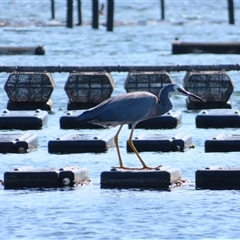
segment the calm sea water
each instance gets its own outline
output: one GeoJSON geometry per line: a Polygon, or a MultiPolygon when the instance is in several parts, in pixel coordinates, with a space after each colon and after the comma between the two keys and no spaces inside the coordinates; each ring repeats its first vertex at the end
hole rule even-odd
{"type": "MultiPolygon", "coordinates": [[[[49,140],[53,140],[67,132],[80,133],[98,133],[102,130],[60,130],[59,125],[59,118],[66,113],[68,100],[64,87],[68,73],[54,73],[53,77],[57,85],[52,95],[54,113],[49,116],[48,126],[38,131],[32,131],[39,136],[39,148],[28,154],[6,154],[0,156],[0,180],[4,173],[17,167],[32,166],[39,168],[74,166],[85,167],[89,169],[93,185],[71,189],[64,189],[40,191],[34,190],[21,190],[17,191],[0,189],[0,213],[1,239],[216,239],[238,239],[240,234],[239,226],[240,220],[240,191],[196,191],[194,183],[196,170],[214,165],[224,166],[239,166],[239,153],[204,153],[204,142],[220,133],[239,133],[239,129],[196,129],[195,124],[196,112],[186,112],[185,97],[173,97],[174,110],[182,110],[183,122],[179,128],[171,130],[158,130],[153,132],[174,134],[180,132],[192,134],[194,144],[196,148],[184,152],[164,153],[140,153],[149,165],[169,165],[182,169],[182,177],[191,181],[189,186],[175,188],[171,192],[131,190],[108,190],[100,189],[100,175],[102,171],[109,170],[111,166],[119,164],[114,148],[103,154],[49,155],[47,145],[49,140]]],[[[160,21],[160,1],[155,0],[143,1],[115,1],[115,18],[117,25],[111,33],[101,24],[98,30],[91,29],[91,1],[82,1],[83,9],[83,26],[70,29],[63,27],[66,16],[66,1],[56,1],[56,20],[50,20],[50,1],[25,1],[1,0],[0,5],[0,22],[2,26],[0,30],[0,46],[35,46],[43,43],[46,49],[46,56],[0,56],[0,65],[46,66],[51,65],[97,66],[102,65],[165,65],[174,64],[234,64],[239,62],[239,55],[190,54],[186,55],[171,55],[171,41],[177,37],[183,41],[239,41],[240,2],[235,0],[235,25],[228,25],[227,1],[166,1],[166,21],[160,21]]],[[[120,136],[120,145],[124,163],[129,166],[140,166],[136,156],[126,153],[126,141],[130,132],[125,126],[120,136]]],[[[234,93],[231,98],[233,109],[239,109],[240,100],[239,73],[233,71],[229,73],[235,85],[234,93]]],[[[5,110],[8,98],[3,88],[9,74],[0,73],[0,109],[5,110]]],[[[114,95],[125,92],[123,85],[128,73],[114,73],[115,86],[114,95]]],[[[175,82],[181,84],[185,72],[172,72],[171,76],[175,82]]],[[[107,15],[100,15],[100,22],[104,23],[107,15]]],[[[136,134],[147,130],[136,130],[136,134]]],[[[116,132],[115,128],[105,131],[116,132]]],[[[4,132],[21,132],[13,130],[4,132]]]]}

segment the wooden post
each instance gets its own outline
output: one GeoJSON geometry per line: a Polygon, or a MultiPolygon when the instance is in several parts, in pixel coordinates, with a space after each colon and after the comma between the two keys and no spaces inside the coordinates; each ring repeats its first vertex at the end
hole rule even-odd
{"type": "Polygon", "coordinates": [[[55,19],[55,4],[54,0],[51,0],[51,13],[52,19],[55,19]]]}
{"type": "Polygon", "coordinates": [[[73,28],[73,0],[67,0],[67,27],[69,28],[73,28]]]}
{"type": "Polygon", "coordinates": [[[234,1],[232,0],[228,0],[228,4],[229,18],[229,24],[235,24],[234,15],[234,1]]]}
{"type": "Polygon", "coordinates": [[[164,20],[165,18],[165,7],[164,0],[161,0],[161,20],[164,20]]]}
{"type": "Polygon", "coordinates": [[[97,29],[98,29],[99,25],[99,0],[92,0],[92,28],[97,29]]]}
{"type": "Polygon", "coordinates": [[[107,31],[113,31],[114,23],[114,0],[108,0],[107,15],[107,31]]]}
{"type": "Polygon", "coordinates": [[[78,24],[79,26],[82,25],[82,9],[81,0],[77,0],[77,4],[78,18],[78,24]]]}

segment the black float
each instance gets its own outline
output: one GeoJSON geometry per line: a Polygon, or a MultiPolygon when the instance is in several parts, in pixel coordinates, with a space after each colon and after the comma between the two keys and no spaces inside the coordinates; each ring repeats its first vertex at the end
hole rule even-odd
{"type": "Polygon", "coordinates": [[[199,113],[197,115],[195,121],[196,119],[196,127],[199,128],[233,128],[240,127],[240,111],[231,109],[213,109],[209,110],[203,110],[199,113]]]}
{"type": "Polygon", "coordinates": [[[20,168],[13,171],[9,171],[4,173],[4,189],[11,189],[34,188],[57,188],[61,187],[68,186],[72,187],[76,185],[90,183],[89,174],[88,170],[83,168],[76,167],[72,167],[62,168],[58,170],[56,169],[36,169],[33,167],[28,167],[24,168],[20,168]]]}
{"type": "Polygon", "coordinates": [[[48,112],[46,111],[42,111],[38,109],[39,110],[33,111],[11,111],[7,110],[3,111],[0,115],[0,129],[22,129],[20,130],[40,129],[45,125],[47,124],[48,118],[48,112]]]}
{"type": "Polygon", "coordinates": [[[231,109],[232,107],[231,102],[230,100],[226,102],[204,102],[202,103],[198,102],[194,102],[192,101],[188,98],[186,98],[186,105],[188,110],[193,110],[200,109],[198,110],[205,109],[231,109]]]}
{"type": "Polygon", "coordinates": [[[32,47],[28,46],[16,47],[0,47],[0,55],[45,55],[45,50],[44,46],[39,45],[39,46],[35,47],[37,46],[32,47]]]}
{"type": "Polygon", "coordinates": [[[167,167],[162,167],[157,170],[127,170],[114,168],[110,171],[105,171],[101,173],[101,188],[131,188],[152,189],[156,189],[169,190],[173,186],[181,181],[181,170],[177,168],[173,168],[169,166],[165,166],[167,167]]]}
{"type": "MultiPolygon", "coordinates": [[[[147,134],[143,133],[138,136],[136,136],[133,140],[134,145],[139,152],[148,151],[160,151],[164,152],[177,151],[184,151],[184,149],[189,148],[193,146],[192,141],[192,136],[189,134],[180,133],[175,135],[176,136],[171,136],[160,134],[147,134]]],[[[132,150],[127,141],[127,152],[132,152],[132,150]]]]}
{"type": "Polygon", "coordinates": [[[227,134],[222,133],[210,140],[206,140],[205,143],[205,152],[227,152],[240,151],[240,134],[226,135],[227,134]]]}
{"type": "Polygon", "coordinates": [[[240,52],[240,42],[185,42],[177,40],[176,40],[172,42],[172,54],[186,54],[193,53],[198,54],[205,53],[224,54],[239,54],[240,52]]]}
{"type": "Polygon", "coordinates": [[[202,189],[221,190],[225,190],[240,189],[240,168],[223,168],[216,166],[212,166],[214,167],[208,167],[204,169],[196,171],[195,176],[196,185],[196,189],[202,189]]]}
{"type": "Polygon", "coordinates": [[[60,117],[60,128],[63,129],[104,129],[104,127],[102,126],[90,123],[81,123],[76,120],[77,116],[81,114],[84,110],[77,110],[75,111],[68,111],[65,116],[60,117]]]}
{"type": "Polygon", "coordinates": [[[113,134],[108,132],[107,134],[106,132],[98,135],[82,134],[66,134],[61,137],[56,139],[57,140],[52,140],[48,142],[48,149],[49,153],[65,154],[70,153],[81,153],[92,152],[96,153],[105,152],[111,147],[115,146],[114,140],[114,136],[113,134]]]}
{"type": "Polygon", "coordinates": [[[27,133],[16,134],[18,133],[11,134],[7,133],[0,134],[0,153],[26,153],[32,150],[38,146],[38,136],[35,134],[30,133],[27,132],[27,133]]]}
{"type": "MultiPolygon", "coordinates": [[[[149,119],[138,123],[135,128],[142,129],[172,129],[178,127],[182,122],[182,116],[181,111],[169,111],[169,112],[161,116],[149,119]]],[[[131,125],[129,125],[129,128],[131,128],[131,125]]]]}

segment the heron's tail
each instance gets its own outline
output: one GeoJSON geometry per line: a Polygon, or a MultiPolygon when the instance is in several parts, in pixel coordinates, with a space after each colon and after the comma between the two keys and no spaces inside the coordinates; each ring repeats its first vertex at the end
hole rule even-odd
{"type": "Polygon", "coordinates": [[[96,118],[95,114],[94,114],[90,111],[86,110],[88,111],[86,111],[79,115],[76,119],[76,121],[81,122],[89,122],[96,118]]]}

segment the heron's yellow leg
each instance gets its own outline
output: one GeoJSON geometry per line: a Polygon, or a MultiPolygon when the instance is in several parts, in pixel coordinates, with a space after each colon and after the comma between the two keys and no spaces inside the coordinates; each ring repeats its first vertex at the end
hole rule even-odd
{"type": "Polygon", "coordinates": [[[128,143],[131,148],[137,156],[139,159],[143,166],[143,168],[152,169],[152,168],[147,166],[141,157],[134,145],[132,139],[135,126],[135,125],[132,124],[132,127],[130,135],[128,141],[128,143]]]}
{"type": "Polygon", "coordinates": [[[120,168],[128,168],[124,166],[123,163],[121,156],[119,147],[118,142],[118,137],[121,130],[123,126],[124,125],[121,125],[116,134],[114,137],[114,140],[117,151],[118,156],[120,165],[120,168]]]}

